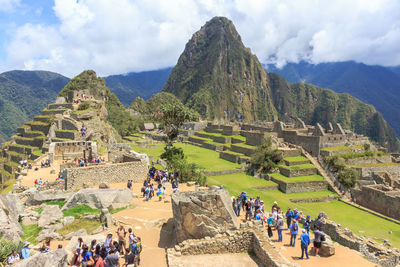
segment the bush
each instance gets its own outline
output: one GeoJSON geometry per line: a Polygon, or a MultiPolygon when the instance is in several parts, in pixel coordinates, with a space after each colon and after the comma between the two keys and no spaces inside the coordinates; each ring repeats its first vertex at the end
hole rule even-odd
{"type": "Polygon", "coordinates": [[[371,150],[370,149],[370,144],[369,143],[365,143],[363,146],[365,151],[371,150]]]}
{"type": "Polygon", "coordinates": [[[259,147],[257,149],[253,155],[252,156],[250,161],[251,165],[251,168],[261,172],[269,172],[278,166],[278,164],[282,161],[283,157],[282,152],[276,149],[272,149],[272,140],[270,137],[264,140],[266,141],[259,147]]]}
{"type": "Polygon", "coordinates": [[[23,245],[23,243],[21,242],[14,242],[10,240],[7,240],[2,238],[1,240],[0,238],[0,264],[5,264],[3,265],[7,266],[7,260],[12,251],[15,250],[18,252],[22,249],[23,245]]]}
{"type": "Polygon", "coordinates": [[[335,155],[333,156],[327,157],[326,156],[325,161],[330,169],[336,172],[338,172],[344,169],[346,164],[345,159],[341,156],[335,155]]]}
{"type": "Polygon", "coordinates": [[[350,169],[341,170],[338,175],[338,179],[341,184],[348,188],[354,187],[354,186],[356,182],[358,178],[359,180],[360,175],[358,171],[354,169],[348,168],[350,169]]]}
{"type": "Polygon", "coordinates": [[[90,108],[90,104],[87,102],[83,102],[79,104],[78,109],[79,110],[86,110],[90,108]]]}

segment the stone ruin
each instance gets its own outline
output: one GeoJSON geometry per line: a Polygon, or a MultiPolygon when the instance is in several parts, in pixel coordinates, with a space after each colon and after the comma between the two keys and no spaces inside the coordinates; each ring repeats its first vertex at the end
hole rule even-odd
{"type": "Polygon", "coordinates": [[[65,161],[74,160],[77,158],[85,158],[89,161],[97,157],[97,146],[96,142],[86,141],[69,141],[65,142],[52,142],[49,146],[49,150],[48,152],[50,161],[54,163],[54,160],[61,160],[65,161]]]}

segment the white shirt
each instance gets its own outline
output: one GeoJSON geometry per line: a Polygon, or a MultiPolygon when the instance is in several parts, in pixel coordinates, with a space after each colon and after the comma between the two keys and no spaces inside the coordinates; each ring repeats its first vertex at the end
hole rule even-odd
{"type": "Polygon", "coordinates": [[[16,261],[16,260],[20,260],[20,258],[18,254],[15,255],[15,256],[12,254],[11,254],[8,259],[8,264],[10,264],[16,261]]]}

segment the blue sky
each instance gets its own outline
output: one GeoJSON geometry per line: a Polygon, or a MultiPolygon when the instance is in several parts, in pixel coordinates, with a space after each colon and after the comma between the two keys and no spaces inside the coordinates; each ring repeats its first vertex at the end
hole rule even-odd
{"type": "Polygon", "coordinates": [[[191,35],[214,16],[225,16],[233,21],[244,43],[259,59],[262,63],[274,63],[281,67],[288,62],[296,62],[303,60],[314,63],[353,60],[358,62],[388,66],[400,65],[400,0],[338,0],[332,1],[302,0],[106,0],[0,0],[0,72],[16,69],[53,71],[71,77],[86,69],[93,69],[101,75],[117,74],[138,71],[157,69],[174,65],[191,35]]]}

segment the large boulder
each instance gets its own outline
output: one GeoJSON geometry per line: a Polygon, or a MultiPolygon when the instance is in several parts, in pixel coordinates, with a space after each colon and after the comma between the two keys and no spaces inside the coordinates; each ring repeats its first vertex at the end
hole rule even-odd
{"type": "Polygon", "coordinates": [[[208,236],[212,237],[220,233],[224,233],[228,230],[239,229],[238,221],[231,204],[231,199],[227,191],[221,190],[211,190],[204,192],[186,192],[174,193],[172,196],[172,205],[177,242],[181,242],[187,239],[200,239],[208,236]]]}
{"type": "Polygon", "coordinates": [[[70,198],[73,194],[73,192],[66,192],[66,191],[50,189],[51,190],[40,191],[36,191],[31,195],[30,195],[25,203],[25,204],[29,206],[34,205],[39,205],[47,201],[55,201],[60,200],[64,201],[70,198]]]}
{"type": "Polygon", "coordinates": [[[335,248],[333,243],[331,239],[328,235],[325,235],[325,242],[324,240],[321,244],[321,247],[319,251],[319,255],[323,257],[327,257],[331,256],[335,254],[335,248]]]}
{"type": "Polygon", "coordinates": [[[54,250],[47,253],[39,253],[32,256],[26,259],[22,260],[14,265],[12,266],[19,267],[32,267],[36,266],[45,267],[66,267],[68,266],[67,255],[68,255],[66,250],[64,249],[56,249],[58,250],[54,250]]]}
{"type": "Polygon", "coordinates": [[[44,205],[42,213],[41,213],[38,221],[38,225],[39,227],[43,227],[47,225],[49,225],[61,220],[63,218],[63,214],[60,209],[58,205],[44,205]]]}
{"type": "Polygon", "coordinates": [[[101,209],[105,208],[110,209],[125,207],[131,204],[132,198],[132,191],[128,189],[95,189],[89,188],[87,189],[83,189],[74,194],[67,202],[64,206],[63,210],[75,207],[81,205],[86,205],[92,208],[101,209]]]}
{"type": "Polygon", "coordinates": [[[19,223],[19,219],[20,215],[24,213],[24,209],[22,204],[20,200],[17,195],[13,194],[8,194],[4,195],[0,195],[0,235],[7,239],[17,241],[21,240],[20,236],[23,232],[22,228],[19,223]]]}

